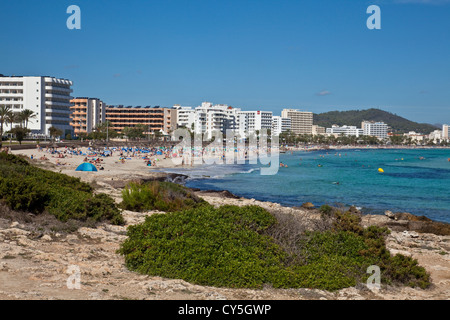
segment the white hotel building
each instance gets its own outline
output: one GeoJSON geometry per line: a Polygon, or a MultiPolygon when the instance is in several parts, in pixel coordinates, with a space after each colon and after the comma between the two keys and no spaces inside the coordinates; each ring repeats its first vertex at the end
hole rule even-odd
{"type": "Polygon", "coordinates": [[[367,136],[374,136],[380,139],[386,139],[388,136],[388,125],[383,122],[363,121],[362,124],[363,134],[367,136]]]}
{"type": "Polygon", "coordinates": [[[186,106],[174,105],[173,108],[177,110],[177,117],[176,122],[178,127],[184,127],[190,130],[192,130],[193,126],[195,122],[195,110],[192,109],[192,107],[186,106]]]}
{"type": "MultiPolygon", "coordinates": [[[[72,131],[70,114],[72,86],[72,81],[52,77],[34,76],[22,76],[24,77],[11,76],[11,77],[0,75],[0,105],[10,106],[13,112],[20,112],[26,109],[33,111],[36,117],[29,120],[28,127],[33,134],[49,135],[49,128],[53,126],[62,130],[64,136],[72,131]]],[[[9,123],[4,123],[4,131],[11,130],[9,123]]]]}
{"type": "Polygon", "coordinates": [[[194,126],[196,134],[204,134],[208,139],[213,136],[213,132],[217,132],[226,133],[227,128],[228,129],[236,131],[239,130],[239,119],[238,112],[241,109],[236,109],[229,106],[220,104],[218,105],[214,105],[209,102],[203,102],[201,106],[198,106],[195,110],[195,119],[194,126]]]}
{"type": "Polygon", "coordinates": [[[326,131],[327,134],[335,134],[340,135],[342,134],[346,136],[354,136],[358,137],[363,135],[365,130],[361,129],[360,129],[355,126],[347,126],[345,125],[341,127],[333,124],[332,128],[327,128],[326,131]]]}
{"type": "Polygon", "coordinates": [[[241,109],[222,104],[218,104],[214,105],[209,102],[204,102],[194,109],[191,107],[185,107],[178,105],[173,105],[177,112],[177,128],[185,127],[191,130],[194,125],[194,132],[198,134],[204,134],[207,139],[211,138],[214,132],[219,132],[226,134],[226,130],[231,130],[242,137],[246,137],[246,133],[256,133],[257,130],[265,129],[272,130],[272,112],[262,111],[241,111],[241,109]]]}
{"type": "Polygon", "coordinates": [[[273,116],[272,127],[272,134],[275,135],[279,135],[284,132],[290,131],[291,129],[291,119],[289,118],[284,118],[280,116],[273,116]]]}
{"type": "Polygon", "coordinates": [[[446,124],[444,124],[443,127],[442,134],[442,138],[446,140],[449,140],[450,138],[449,132],[449,128],[450,126],[446,124]]]}
{"type": "Polygon", "coordinates": [[[268,111],[241,111],[240,114],[245,120],[245,128],[240,127],[240,132],[246,132],[251,134],[254,133],[259,132],[263,129],[272,130],[272,123],[273,113],[268,111]]]}

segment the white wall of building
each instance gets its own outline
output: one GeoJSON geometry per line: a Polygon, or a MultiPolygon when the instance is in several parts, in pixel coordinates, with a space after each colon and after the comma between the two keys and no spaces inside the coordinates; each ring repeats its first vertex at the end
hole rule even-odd
{"type": "Polygon", "coordinates": [[[363,129],[360,129],[355,126],[347,126],[345,125],[341,127],[336,125],[333,125],[332,128],[327,128],[326,131],[327,134],[343,134],[346,136],[354,136],[358,137],[362,135],[363,135],[363,129]]]}
{"type": "Polygon", "coordinates": [[[189,129],[190,130],[192,130],[192,126],[194,125],[196,119],[196,115],[195,111],[192,107],[188,106],[173,105],[175,106],[173,106],[177,111],[177,120],[176,118],[177,123],[177,127],[185,127],[189,129]]]}
{"type": "MultiPolygon", "coordinates": [[[[52,125],[62,130],[64,134],[72,129],[70,125],[70,103],[73,83],[68,80],[49,77],[26,77],[0,77],[0,104],[6,105],[11,107],[13,112],[20,112],[26,109],[33,111],[36,117],[29,120],[28,127],[33,133],[42,134],[48,134],[48,130],[52,125]]],[[[12,129],[10,123],[5,123],[5,131],[12,129]]]]}
{"type": "Polygon", "coordinates": [[[388,137],[387,132],[388,134],[388,125],[383,122],[373,122],[364,121],[362,124],[363,134],[369,136],[375,136],[380,139],[384,139],[388,137]]]}
{"type": "Polygon", "coordinates": [[[449,125],[445,124],[443,126],[442,134],[442,138],[448,140],[450,139],[449,130],[449,125]]]}
{"type": "Polygon", "coordinates": [[[284,132],[291,130],[291,119],[289,118],[284,118],[280,116],[273,116],[272,121],[272,134],[275,135],[279,135],[284,132]]]}

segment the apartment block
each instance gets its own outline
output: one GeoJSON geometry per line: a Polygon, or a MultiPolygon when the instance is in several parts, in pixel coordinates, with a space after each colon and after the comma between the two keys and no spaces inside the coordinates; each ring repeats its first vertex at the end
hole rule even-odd
{"type": "Polygon", "coordinates": [[[345,126],[347,125],[341,126],[333,125],[332,128],[327,128],[326,131],[327,134],[331,134],[340,135],[342,134],[346,136],[354,136],[358,137],[363,135],[364,134],[364,130],[356,127],[357,126],[345,126]]]}
{"type": "Polygon", "coordinates": [[[105,120],[109,122],[112,129],[120,133],[122,132],[125,127],[135,127],[138,125],[144,125],[148,130],[144,132],[145,134],[161,131],[166,134],[176,129],[177,110],[172,108],[166,108],[146,106],[145,107],[137,106],[128,106],[119,105],[115,106],[107,106],[106,109],[105,120]]]}
{"type": "Polygon", "coordinates": [[[428,139],[433,141],[435,143],[439,143],[443,140],[447,140],[444,138],[444,134],[442,130],[435,130],[428,135],[428,139]]]}
{"type": "Polygon", "coordinates": [[[369,136],[374,136],[380,139],[384,139],[388,137],[388,125],[383,122],[366,121],[362,121],[362,126],[363,134],[369,136]]]}
{"type": "Polygon", "coordinates": [[[296,109],[283,109],[281,116],[284,118],[291,118],[291,131],[296,134],[312,134],[313,118],[313,113],[305,111],[300,111],[296,109]]]}
{"type": "Polygon", "coordinates": [[[192,107],[188,106],[186,106],[174,105],[173,108],[177,110],[177,115],[176,122],[177,128],[184,127],[190,130],[192,130],[195,122],[196,116],[195,111],[192,107]]]}
{"type": "Polygon", "coordinates": [[[315,135],[324,135],[326,132],[326,128],[318,125],[313,125],[312,128],[312,134],[315,135]]]}
{"type": "MultiPolygon", "coordinates": [[[[70,114],[72,86],[73,82],[69,80],[52,77],[42,76],[12,76],[12,77],[0,75],[0,104],[10,106],[13,112],[17,113],[27,109],[33,111],[36,116],[29,121],[28,127],[34,135],[45,136],[49,136],[49,128],[53,126],[61,130],[64,136],[69,133],[72,133],[70,114]]],[[[8,123],[4,123],[5,130],[10,130],[12,126],[8,123]]]]}
{"type": "Polygon", "coordinates": [[[447,139],[446,140],[450,139],[449,130],[449,125],[444,124],[443,127],[442,133],[443,139],[447,139]]]}
{"type": "Polygon", "coordinates": [[[245,118],[244,122],[246,127],[240,129],[241,132],[254,133],[263,129],[272,130],[273,124],[273,113],[270,111],[240,111],[239,114],[245,118]]]}
{"type": "Polygon", "coordinates": [[[70,125],[74,128],[74,133],[77,137],[81,133],[85,133],[89,134],[100,124],[105,122],[106,110],[106,106],[104,102],[96,98],[78,97],[71,100],[72,105],[70,108],[71,112],[71,121],[70,125]]]}
{"type": "Polygon", "coordinates": [[[202,105],[195,108],[195,120],[194,125],[196,133],[205,135],[208,139],[212,137],[214,132],[220,132],[225,134],[227,130],[239,131],[240,118],[238,113],[240,110],[227,105],[221,104],[214,105],[209,102],[203,102],[202,105]]]}
{"type": "Polygon", "coordinates": [[[273,116],[272,121],[272,134],[275,135],[279,135],[284,132],[290,131],[291,129],[291,119],[289,118],[284,118],[280,116],[273,116]]]}

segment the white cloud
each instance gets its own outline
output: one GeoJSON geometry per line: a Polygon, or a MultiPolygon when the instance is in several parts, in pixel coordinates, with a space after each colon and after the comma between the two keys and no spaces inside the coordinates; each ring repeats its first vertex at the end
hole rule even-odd
{"type": "Polygon", "coordinates": [[[315,95],[320,96],[324,96],[333,94],[331,92],[326,90],[323,90],[319,92],[315,95]]]}

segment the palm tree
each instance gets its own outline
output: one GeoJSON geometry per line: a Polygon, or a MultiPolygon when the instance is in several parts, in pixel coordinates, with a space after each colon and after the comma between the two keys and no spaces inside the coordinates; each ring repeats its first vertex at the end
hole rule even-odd
{"type": "Polygon", "coordinates": [[[1,105],[0,108],[0,148],[2,145],[4,124],[9,113],[11,113],[11,107],[9,106],[1,105]]]}
{"type": "Polygon", "coordinates": [[[49,128],[49,132],[50,136],[54,139],[59,136],[61,136],[63,134],[62,130],[61,130],[57,128],[52,126],[52,127],[49,128]]]}
{"type": "Polygon", "coordinates": [[[23,122],[24,122],[25,126],[26,130],[27,129],[28,123],[30,120],[36,118],[36,113],[31,110],[27,109],[24,110],[20,112],[20,117],[23,122]]]}
{"type": "MultiPolygon", "coordinates": [[[[7,120],[5,121],[9,123],[11,127],[11,132],[13,129],[13,124],[19,121],[19,119],[18,114],[11,111],[7,114],[7,115],[5,119],[7,120]]],[[[10,135],[10,146],[12,142],[12,135],[10,135]]]]}

